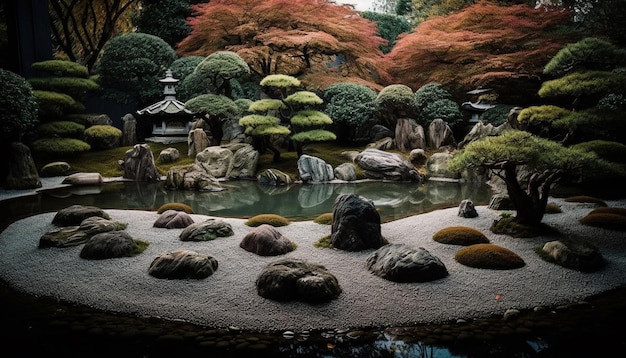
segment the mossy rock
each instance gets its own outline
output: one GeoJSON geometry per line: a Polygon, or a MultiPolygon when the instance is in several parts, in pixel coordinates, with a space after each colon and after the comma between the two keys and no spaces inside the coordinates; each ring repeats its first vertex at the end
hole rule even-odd
{"type": "Polygon", "coordinates": [[[433,235],[433,240],[443,244],[458,245],[466,246],[483,243],[489,243],[489,239],[481,232],[471,227],[459,226],[452,226],[440,230],[433,235]]]}
{"type": "Polygon", "coordinates": [[[166,203],[160,206],[157,211],[158,214],[162,214],[164,212],[168,210],[182,211],[188,214],[193,214],[194,212],[192,208],[188,205],[183,203],[173,202],[169,203],[166,203]]]}
{"type": "Polygon", "coordinates": [[[289,220],[279,215],[273,214],[262,214],[249,218],[244,224],[251,227],[257,227],[263,224],[267,224],[272,226],[277,227],[285,226],[290,224],[289,220]]]}
{"type": "Polygon", "coordinates": [[[514,216],[507,216],[493,222],[490,229],[494,234],[502,234],[517,238],[527,238],[536,237],[542,235],[552,235],[557,234],[557,231],[542,223],[537,226],[528,226],[516,222],[514,216]]]}
{"type": "Polygon", "coordinates": [[[620,231],[626,231],[626,216],[618,214],[612,213],[593,213],[593,212],[578,220],[581,224],[591,226],[620,231]]]}
{"type": "Polygon", "coordinates": [[[584,241],[573,239],[558,239],[560,240],[547,242],[543,246],[535,248],[535,252],[544,260],[567,268],[583,272],[592,272],[597,271],[605,266],[605,261],[597,247],[584,241]]]}
{"type": "Polygon", "coordinates": [[[461,264],[471,267],[485,269],[504,270],[520,268],[526,265],[522,258],[512,251],[508,249],[492,244],[477,244],[460,249],[455,255],[455,260],[461,264]]]}
{"type": "Polygon", "coordinates": [[[325,225],[332,225],[333,215],[332,213],[324,213],[315,218],[314,221],[315,223],[325,225]]]}
{"type": "Polygon", "coordinates": [[[564,201],[569,202],[586,203],[590,203],[598,205],[596,206],[604,207],[608,206],[604,200],[595,197],[583,195],[579,195],[577,196],[571,196],[564,199],[564,201]]]}

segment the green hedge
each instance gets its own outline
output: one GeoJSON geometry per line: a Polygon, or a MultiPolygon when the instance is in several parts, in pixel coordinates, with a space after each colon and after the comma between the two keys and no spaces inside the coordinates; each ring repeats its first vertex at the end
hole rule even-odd
{"type": "Polygon", "coordinates": [[[38,126],[38,132],[41,137],[66,137],[81,138],[85,129],[84,125],[75,122],[69,121],[55,121],[53,122],[44,123],[38,126]]]}
{"type": "Polygon", "coordinates": [[[90,145],[81,140],[70,138],[43,138],[36,140],[32,143],[31,148],[34,152],[51,154],[62,155],[73,155],[88,151],[91,149],[90,145]]]}

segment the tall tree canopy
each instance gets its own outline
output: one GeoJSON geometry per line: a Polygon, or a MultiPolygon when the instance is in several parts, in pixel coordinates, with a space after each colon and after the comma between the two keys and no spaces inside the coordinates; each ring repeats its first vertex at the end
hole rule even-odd
{"type": "Polygon", "coordinates": [[[136,26],[138,32],[150,34],[157,36],[161,38],[173,47],[180,41],[190,34],[191,29],[186,22],[186,18],[191,15],[190,0],[141,0],[141,11],[134,18],[133,22],[136,26]]]}
{"type": "Polygon", "coordinates": [[[309,75],[305,81],[322,87],[354,77],[374,81],[381,79],[389,80],[389,76],[380,64],[382,53],[379,47],[387,42],[377,35],[378,31],[376,24],[362,17],[350,7],[339,6],[324,0],[213,0],[208,3],[193,5],[194,16],[188,21],[193,32],[180,43],[177,50],[179,55],[193,55],[206,56],[216,51],[226,50],[235,52],[247,62],[252,72],[261,77],[278,73],[296,76],[309,75]]]}
{"type": "Polygon", "coordinates": [[[107,41],[116,35],[133,30],[130,16],[138,7],[139,0],[97,0],[93,1],[71,0],[49,0],[49,6],[53,39],[58,48],[69,60],[83,64],[91,72],[94,68],[107,41]]]}
{"type": "Polygon", "coordinates": [[[437,17],[422,23],[411,33],[401,37],[386,58],[387,63],[396,83],[402,83],[416,89],[429,82],[438,82],[454,94],[459,95],[470,89],[482,86],[494,88],[501,96],[519,93],[521,98],[515,98],[511,102],[517,102],[527,97],[527,93],[535,93],[540,84],[539,79],[545,64],[571,37],[555,31],[558,27],[569,24],[571,16],[566,10],[551,11],[543,9],[535,9],[527,5],[518,5],[503,7],[487,2],[481,2],[452,15],[445,17],[437,17]]]}

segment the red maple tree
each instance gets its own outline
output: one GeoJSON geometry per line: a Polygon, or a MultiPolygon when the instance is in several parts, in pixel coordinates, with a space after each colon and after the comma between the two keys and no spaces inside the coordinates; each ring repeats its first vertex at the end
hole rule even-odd
{"type": "Polygon", "coordinates": [[[385,60],[395,82],[405,84],[415,90],[427,83],[436,82],[457,95],[478,87],[494,87],[501,95],[519,88],[518,93],[535,93],[541,82],[540,78],[544,66],[564,44],[571,41],[573,32],[561,32],[555,31],[558,27],[570,24],[572,14],[564,10],[536,9],[526,5],[501,6],[488,2],[480,2],[457,13],[443,17],[436,17],[422,23],[411,33],[400,38],[385,60]]]}
{"type": "Polygon", "coordinates": [[[262,77],[277,73],[295,76],[308,75],[309,81],[316,76],[325,78],[332,72],[338,83],[354,76],[370,81],[391,80],[382,63],[383,55],[378,46],[387,42],[377,35],[376,25],[348,6],[341,6],[322,0],[214,0],[192,6],[194,13],[188,22],[193,32],[177,45],[178,54],[184,56],[196,55],[205,56],[219,50],[233,51],[243,58],[249,65],[252,71],[262,77]]]}

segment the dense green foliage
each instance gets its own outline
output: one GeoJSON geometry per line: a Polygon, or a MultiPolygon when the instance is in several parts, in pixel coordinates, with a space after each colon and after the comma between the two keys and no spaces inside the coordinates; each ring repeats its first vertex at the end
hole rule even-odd
{"type": "Polygon", "coordinates": [[[325,103],[325,113],[329,115],[333,122],[334,126],[334,131],[339,142],[343,143],[355,141],[365,136],[362,132],[374,119],[378,108],[375,102],[377,93],[369,87],[359,84],[343,82],[332,85],[325,90],[323,94],[323,99],[325,103]]]}
{"type": "Polygon", "coordinates": [[[571,148],[587,152],[593,152],[601,158],[611,162],[622,163],[626,163],[626,145],[622,143],[610,141],[600,140],[591,140],[593,141],[584,142],[573,145],[571,148]]]}
{"type": "Polygon", "coordinates": [[[36,97],[40,109],[39,111],[42,121],[58,118],[62,118],[65,114],[84,110],[84,106],[73,98],[66,94],[48,91],[35,90],[33,93],[36,97]]]}
{"type": "Polygon", "coordinates": [[[121,103],[129,103],[134,102],[141,106],[153,103],[162,97],[163,89],[159,84],[159,80],[163,78],[166,70],[177,57],[172,48],[163,40],[153,35],[138,33],[127,33],[112,38],[104,48],[103,54],[98,67],[98,72],[100,76],[100,83],[105,91],[105,96],[121,103]]]}
{"type": "Polygon", "coordinates": [[[45,72],[51,74],[55,76],[64,77],[68,77],[89,78],[89,73],[86,67],[75,62],[62,60],[48,60],[46,61],[37,62],[32,64],[32,68],[37,71],[41,72],[45,72]]]}
{"type": "Polygon", "coordinates": [[[81,138],[85,130],[85,126],[81,124],[71,121],[52,121],[54,122],[43,123],[38,126],[38,135],[45,137],[66,137],[81,138]]]}
{"type": "Polygon", "coordinates": [[[233,98],[231,80],[250,74],[250,69],[246,62],[241,57],[235,53],[230,51],[217,51],[208,56],[196,66],[193,74],[199,78],[208,82],[212,86],[209,88],[204,88],[206,94],[211,90],[216,94],[222,94],[227,97],[233,98]]]}
{"type": "Polygon", "coordinates": [[[90,150],[91,146],[84,141],[72,138],[41,138],[36,140],[32,143],[31,148],[33,151],[41,154],[63,156],[73,156],[90,150]]]}
{"type": "Polygon", "coordinates": [[[506,122],[509,114],[512,109],[517,106],[501,104],[496,104],[494,108],[489,109],[482,113],[480,120],[485,124],[489,123],[495,126],[498,126],[506,122]]]}
{"type": "Polygon", "coordinates": [[[133,20],[138,32],[154,35],[159,37],[173,47],[191,33],[191,28],[187,23],[186,18],[192,14],[189,0],[141,0],[141,10],[138,15],[133,20]]]}
{"type": "Polygon", "coordinates": [[[22,77],[10,71],[0,69],[0,81],[4,87],[0,101],[0,139],[4,146],[13,141],[21,141],[23,136],[34,129],[37,123],[38,110],[39,106],[31,85],[22,77]]]}
{"type": "Polygon", "coordinates": [[[544,73],[551,76],[562,76],[578,69],[582,69],[598,71],[610,71],[617,67],[626,66],[626,50],[618,47],[607,41],[596,38],[585,38],[577,42],[566,46],[557,53],[546,65],[544,69],[544,73]]]}
{"type": "Polygon", "coordinates": [[[115,127],[110,125],[93,125],[86,129],[84,133],[85,141],[94,149],[103,149],[108,148],[119,145],[120,140],[122,136],[122,131],[115,127]]]}
{"type": "Polygon", "coordinates": [[[380,48],[383,53],[387,53],[391,51],[397,39],[400,34],[411,32],[412,27],[405,17],[385,13],[365,11],[361,13],[363,17],[372,21],[376,22],[379,36],[385,39],[388,43],[385,45],[381,45],[380,48]]]}
{"type": "Polygon", "coordinates": [[[207,114],[213,117],[217,117],[221,120],[234,119],[239,115],[240,110],[233,100],[223,95],[209,94],[205,94],[196,97],[186,102],[185,103],[185,108],[196,114],[207,114]]]}

